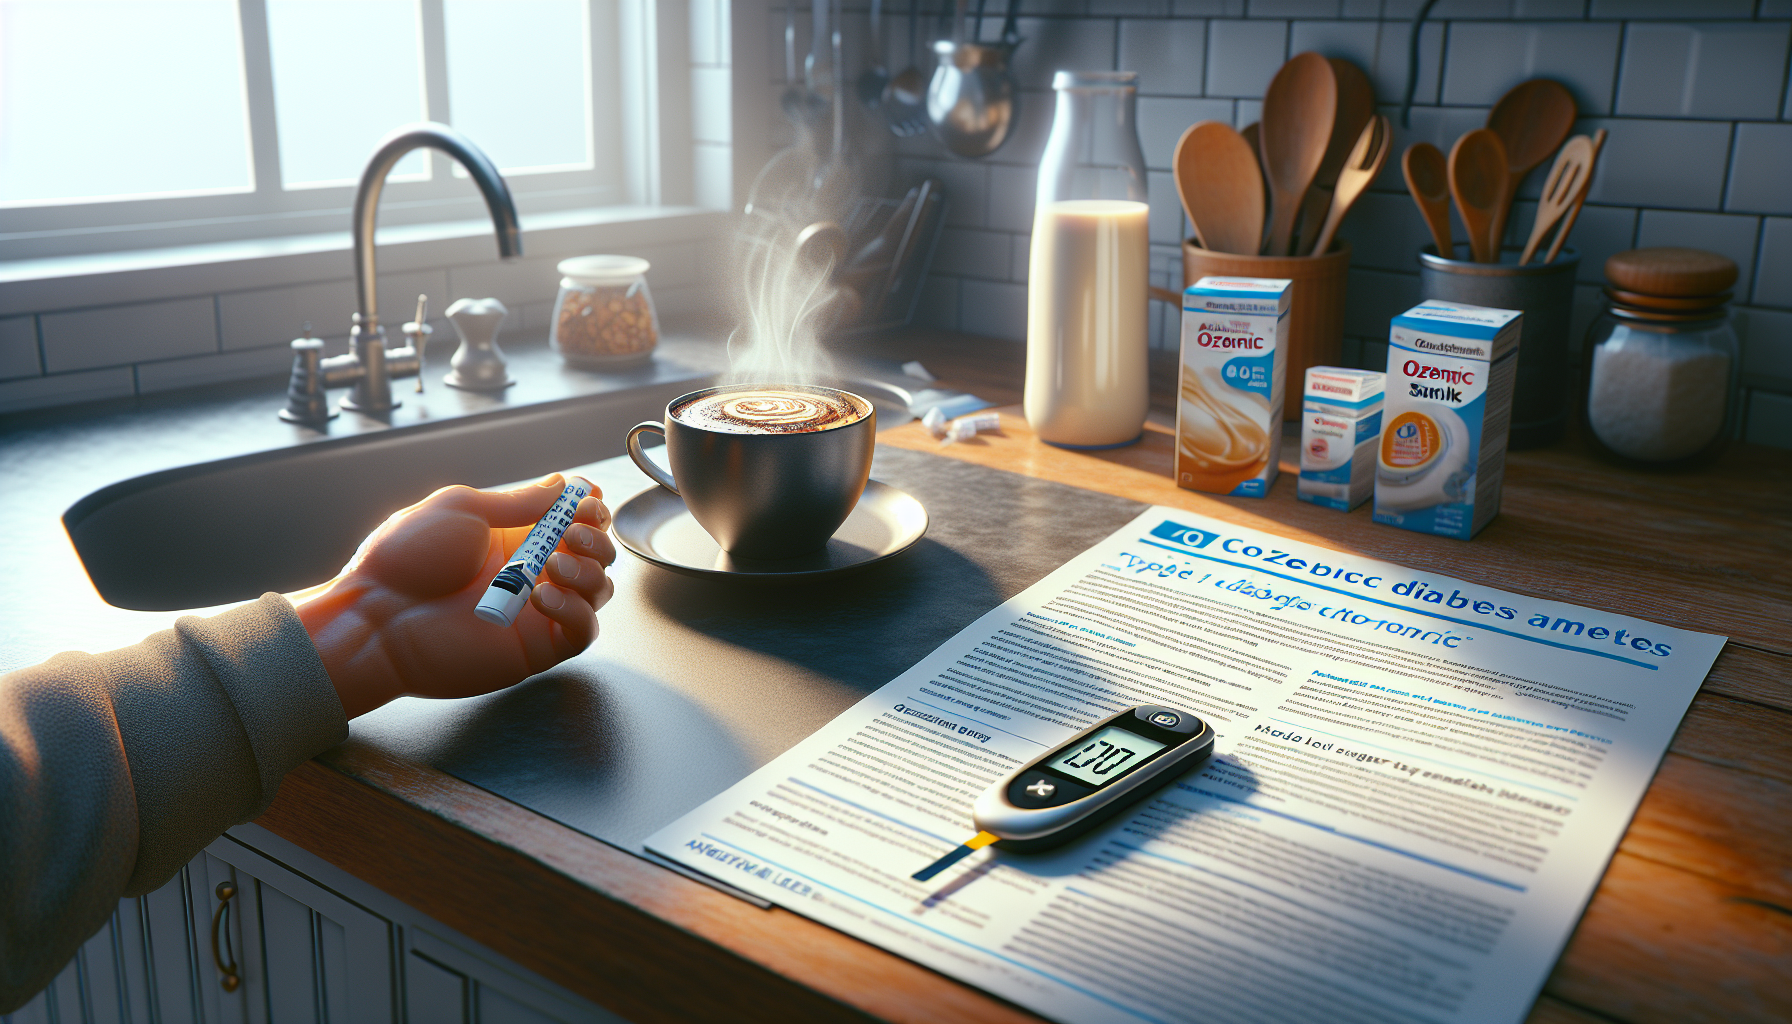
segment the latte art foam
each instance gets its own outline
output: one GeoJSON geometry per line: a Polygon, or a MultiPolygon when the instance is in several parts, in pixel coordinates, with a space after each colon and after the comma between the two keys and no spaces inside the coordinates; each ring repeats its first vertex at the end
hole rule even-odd
{"type": "Polygon", "coordinates": [[[682,423],[699,428],[730,433],[790,433],[818,431],[846,425],[865,418],[866,412],[856,400],[844,393],[819,389],[782,387],[727,390],[697,397],[673,409],[671,414],[682,423]]]}

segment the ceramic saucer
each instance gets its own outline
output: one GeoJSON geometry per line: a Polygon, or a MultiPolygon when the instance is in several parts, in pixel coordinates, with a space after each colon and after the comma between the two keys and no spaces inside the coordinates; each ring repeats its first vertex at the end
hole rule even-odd
{"type": "Polygon", "coordinates": [[[674,572],[697,577],[796,581],[849,573],[889,559],[914,545],[925,533],[929,521],[925,508],[905,491],[871,479],[855,508],[823,549],[810,555],[778,560],[752,560],[728,556],[691,515],[680,497],[661,487],[652,487],[623,502],[614,512],[614,536],[621,545],[639,557],[674,572]]]}

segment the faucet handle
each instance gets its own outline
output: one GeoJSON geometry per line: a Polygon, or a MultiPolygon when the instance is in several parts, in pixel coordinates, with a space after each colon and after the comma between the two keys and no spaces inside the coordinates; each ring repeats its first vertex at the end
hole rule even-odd
{"type": "Polygon", "coordinates": [[[303,335],[290,342],[293,362],[287,395],[287,406],[278,413],[283,420],[301,424],[320,424],[338,415],[327,400],[322,362],[323,340],[312,336],[310,324],[306,322],[303,335]]]}
{"type": "Polygon", "coordinates": [[[415,351],[418,363],[415,392],[424,393],[424,360],[426,346],[433,329],[427,322],[428,299],[426,294],[419,294],[414,320],[402,325],[402,331],[410,346],[415,351]]]}
{"type": "Polygon", "coordinates": [[[505,357],[494,338],[507,314],[507,308],[497,298],[474,299],[463,298],[450,305],[445,312],[462,340],[451,361],[451,371],[444,380],[448,385],[465,390],[484,391],[499,391],[514,383],[507,370],[505,357]]]}

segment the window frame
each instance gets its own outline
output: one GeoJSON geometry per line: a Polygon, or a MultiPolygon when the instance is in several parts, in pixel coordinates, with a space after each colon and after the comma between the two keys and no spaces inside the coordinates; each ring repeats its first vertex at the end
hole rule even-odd
{"type": "MultiPolygon", "coordinates": [[[[266,0],[237,0],[253,188],[116,200],[98,199],[0,208],[0,261],[75,257],[338,232],[347,228],[356,184],[286,187],[282,181],[266,0]]],[[[631,158],[647,140],[640,129],[631,133],[625,105],[652,100],[655,82],[625,88],[631,24],[650,23],[655,0],[585,0],[592,167],[586,169],[506,174],[520,213],[533,214],[618,206],[650,200],[630,177],[631,158]]],[[[390,180],[383,191],[380,216],[383,227],[484,219],[485,211],[477,190],[446,154],[425,150],[431,174],[427,180],[390,180]]],[[[446,27],[443,0],[414,0],[418,6],[425,119],[452,123],[446,65],[446,27]]]]}

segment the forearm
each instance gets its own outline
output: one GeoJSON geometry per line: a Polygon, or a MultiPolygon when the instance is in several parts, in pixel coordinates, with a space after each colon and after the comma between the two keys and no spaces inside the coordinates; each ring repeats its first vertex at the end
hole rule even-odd
{"type": "Polygon", "coordinates": [[[123,897],[156,888],[227,827],[261,813],[287,771],[345,736],[346,721],[315,650],[286,600],[274,595],[208,619],[189,617],[129,648],[96,655],[68,654],[0,678],[0,1013],[36,993],[123,897]]]}

